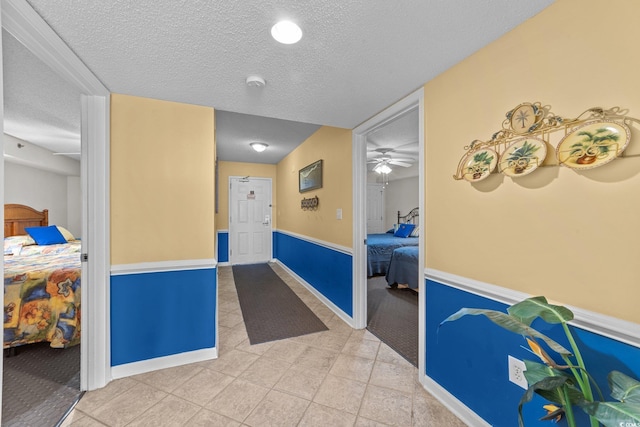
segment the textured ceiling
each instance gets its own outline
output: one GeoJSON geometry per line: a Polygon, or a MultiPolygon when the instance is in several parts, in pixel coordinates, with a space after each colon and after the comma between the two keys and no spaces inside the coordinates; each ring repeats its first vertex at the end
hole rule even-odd
{"type": "MultiPolygon", "coordinates": [[[[552,0],[521,1],[503,0],[407,0],[399,1],[377,0],[324,1],[310,0],[217,1],[201,0],[182,1],[160,0],[117,1],[27,0],[31,5],[111,92],[215,107],[216,110],[286,120],[282,123],[271,121],[268,127],[274,135],[281,124],[286,127],[295,122],[353,128],[546,7],[552,0]],[[301,25],[304,37],[296,45],[282,45],[271,39],[269,32],[272,25],[285,17],[301,25]],[[268,82],[264,88],[250,88],[245,85],[246,76],[258,74],[268,82]]],[[[234,151],[219,140],[222,153],[234,151]]]]}

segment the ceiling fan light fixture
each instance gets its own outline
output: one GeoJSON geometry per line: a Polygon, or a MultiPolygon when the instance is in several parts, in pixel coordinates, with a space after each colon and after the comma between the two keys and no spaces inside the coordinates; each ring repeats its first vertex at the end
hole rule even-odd
{"type": "Polygon", "coordinates": [[[283,44],[295,44],[300,40],[302,36],[302,32],[299,26],[291,21],[283,20],[275,24],[271,29],[271,34],[274,39],[279,42],[283,44]]]}
{"type": "Polygon", "coordinates": [[[254,143],[250,143],[250,145],[255,151],[260,153],[261,152],[265,151],[268,146],[269,145],[264,143],[258,142],[252,142],[254,143]]]}
{"type": "Polygon", "coordinates": [[[385,163],[380,163],[382,164],[378,164],[373,170],[379,174],[388,174],[393,170],[385,163]]]}

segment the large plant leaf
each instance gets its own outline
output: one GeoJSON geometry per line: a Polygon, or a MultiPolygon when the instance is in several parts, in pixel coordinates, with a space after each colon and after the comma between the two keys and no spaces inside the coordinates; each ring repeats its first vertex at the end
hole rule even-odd
{"type": "Polygon", "coordinates": [[[621,402],[634,403],[640,404],[640,382],[618,371],[611,371],[608,376],[608,380],[611,390],[611,396],[621,402]]]}
{"type": "Polygon", "coordinates": [[[640,403],[603,402],[583,402],[579,404],[586,413],[594,417],[607,427],[633,426],[640,425],[640,403]]]}
{"type": "MultiPolygon", "coordinates": [[[[524,404],[531,401],[535,393],[541,394],[541,392],[550,392],[555,391],[559,393],[559,389],[565,385],[568,379],[567,377],[561,376],[553,376],[551,377],[547,377],[531,385],[526,391],[522,397],[518,405],[519,423],[520,427],[524,427],[524,422],[522,416],[522,408],[524,404]]],[[[554,403],[562,404],[561,400],[554,403]]]]}
{"type": "Polygon", "coordinates": [[[530,325],[539,316],[548,323],[552,324],[565,323],[573,319],[573,313],[565,307],[556,305],[549,304],[544,296],[539,296],[526,299],[508,308],[509,315],[513,316],[520,320],[523,324],[530,325]]]}
{"type": "Polygon", "coordinates": [[[522,323],[519,319],[499,311],[485,309],[467,308],[462,308],[441,322],[440,326],[444,323],[457,320],[466,315],[481,315],[485,316],[494,323],[503,328],[512,332],[523,335],[538,338],[544,341],[552,349],[558,353],[567,356],[571,356],[571,353],[561,345],[545,335],[532,328],[527,324],[522,323]]]}
{"type": "MultiPolygon", "coordinates": [[[[559,370],[538,362],[524,360],[526,368],[524,374],[528,384],[534,384],[539,383],[544,384],[543,380],[552,377],[566,377],[565,383],[571,385],[575,384],[575,380],[573,376],[565,371],[559,370]]],[[[540,388],[534,391],[547,400],[554,403],[563,404],[563,397],[558,388],[549,390],[540,388]]],[[[584,400],[584,396],[581,391],[574,387],[568,387],[568,393],[570,402],[574,403],[584,400]]]]}

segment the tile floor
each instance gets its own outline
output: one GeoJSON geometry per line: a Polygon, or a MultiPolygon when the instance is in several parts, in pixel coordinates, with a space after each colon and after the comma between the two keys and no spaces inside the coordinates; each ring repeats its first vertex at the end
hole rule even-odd
{"type": "Polygon", "coordinates": [[[87,392],[62,426],[335,426],[465,426],[462,422],[425,391],[417,381],[417,369],[366,330],[354,330],[347,325],[279,266],[271,266],[331,330],[255,346],[249,344],[233,280],[231,267],[219,267],[219,359],[162,370],[113,381],[103,389],[87,392]]]}

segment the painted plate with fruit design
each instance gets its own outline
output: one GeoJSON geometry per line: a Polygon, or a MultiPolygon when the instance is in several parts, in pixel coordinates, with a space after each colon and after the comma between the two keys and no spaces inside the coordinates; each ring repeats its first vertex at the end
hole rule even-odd
{"type": "Polygon", "coordinates": [[[601,166],[613,160],[622,153],[629,143],[631,133],[629,127],[623,123],[612,121],[597,120],[589,122],[574,129],[561,140],[556,149],[556,155],[560,164],[575,169],[589,169],[601,166]]]}
{"type": "Polygon", "coordinates": [[[472,182],[476,182],[486,178],[495,169],[498,159],[498,153],[492,149],[480,149],[468,154],[464,161],[463,175],[465,180],[472,182]]]}
{"type": "Polygon", "coordinates": [[[500,171],[506,175],[512,177],[518,177],[526,175],[537,169],[544,161],[547,154],[547,150],[545,141],[539,138],[533,137],[529,137],[515,141],[509,145],[502,155],[498,166],[500,171]]]}

